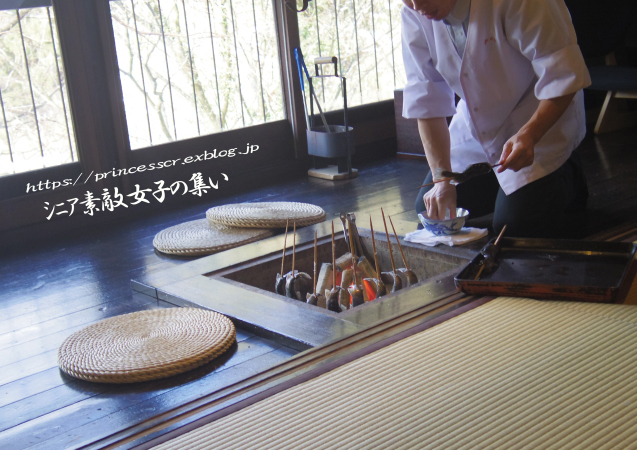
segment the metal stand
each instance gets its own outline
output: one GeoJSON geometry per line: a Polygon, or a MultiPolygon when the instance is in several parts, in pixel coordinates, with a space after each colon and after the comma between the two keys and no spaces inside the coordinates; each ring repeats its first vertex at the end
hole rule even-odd
{"type": "Polygon", "coordinates": [[[310,127],[307,131],[308,153],[314,157],[314,167],[308,171],[308,175],[320,178],[332,180],[354,178],[358,175],[358,171],[352,168],[351,157],[355,150],[353,128],[348,126],[346,78],[338,75],[336,56],[314,59],[316,75],[308,78],[310,91],[310,127]],[[328,130],[324,125],[318,126],[314,124],[314,97],[313,78],[340,78],[343,97],[344,125],[328,125],[328,130]],[[319,75],[319,64],[334,64],[334,75],[319,75]],[[337,159],[337,166],[328,166],[324,158],[337,159]]]}

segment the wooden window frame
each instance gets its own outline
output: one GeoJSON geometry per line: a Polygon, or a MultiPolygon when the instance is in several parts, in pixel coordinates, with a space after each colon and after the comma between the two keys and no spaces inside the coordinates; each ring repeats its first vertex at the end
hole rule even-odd
{"type": "MultiPolygon", "coordinates": [[[[214,170],[216,175],[222,169],[230,178],[229,182],[220,188],[217,195],[225,195],[275,182],[283,177],[301,176],[309,166],[302,95],[293,50],[300,43],[295,0],[272,0],[278,47],[285,119],[149,147],[132,151],[130,147],[110,9],[108,0],[52,0],[68,89],[69,106],[73,120],[79,162],[18,174],[0,177],[0,215],[0,247],[37,236],[49,235],[71,229],[94,225],[107,221],[123,219],[171,204],[207,201],[215,197],[169,198],[162,204],[140,205],[105,213],[98,217],[86,215],[78,203],[73,216],[46,218],[45,201],[52,205],[74,198],[82,199],[88,189],[98,198],[104,189],[112,191],[116,186],[123,195],[133,192],[136,184],[146,189],[161,179],[168,184],[178,180],[187,181],[194,171],[214,170]],[[182,159],[216,148],[233,148],[247,142],[259,144],[262,153],[242,159],[228,159],[222,164],[199,163],[181,166],[162,172],[140,174],[83,183],[89,175],[170,159],[182,159]],[[26,183],[73,178],[80,176],[78,185],[26,194],[26,183]]],[[[384,125],[392,125],[394,117],[387,116],[387,102],[350,108],[350,115],[369,118],[370,114],[377,116],[367,127],[363,119],[358,135],[366,135],[356,143],[367,144],[375,139],[373,131],[378,129],[378,115],[384,125]]],[[[389,134],[385,131],[377,140],[395,137],[395,130],[390,126],[389,134]]]]}

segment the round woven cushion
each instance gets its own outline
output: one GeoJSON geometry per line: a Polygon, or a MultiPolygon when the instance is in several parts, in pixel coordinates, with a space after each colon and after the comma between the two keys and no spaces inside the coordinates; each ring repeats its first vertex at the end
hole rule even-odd
{"type": "Polygon", "coordinates": [[[206,218],[183,223],[163,230],[156,235],[153,241],[153,246],[159,251],[164,253],[182,255],[206,255],[232,248],[269,237],[273,234],[271,230],[265,229],[249,229],[223,226],[211,224],[206,218]]]}
{"type": "Polygon", "coordinates": [[[206,212],[206,216],[210,223],[238,227],[272,228],[279,227],[285,227],[288,219],[291,227],[295,221],[297,226],[305,226],[323,222],[326,216],[325,210],[313,204],[290,202],[263,202],[259,203],[230,204],[211,208],[206,212]]]}
{"type": "Polygon", "coordinates": [[[194,308],[169,308],[157,310],[142,311],[109,318],[87,327],[71,335],[63,342],[58,351],[58,364],[61,370],[74,377],[89,381],[109,383],[125,383],[145,381],[167,377],[196,368],[221,355],[234,343],[236,334],[233,323],[226,317],[216,312],[194,308]]]}

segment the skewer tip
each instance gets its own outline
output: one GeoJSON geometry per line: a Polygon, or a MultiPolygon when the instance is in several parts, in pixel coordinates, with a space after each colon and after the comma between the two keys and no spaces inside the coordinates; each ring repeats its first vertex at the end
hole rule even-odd
{"type": "Polygon", "coordinates": [[[497,246],[499,243],[507,227],[507,224],[505,224],[502,229],[497,238],[494,244],[495,245],[497,246]]]}
{"type": "Polygon", "coordinates": [[[402,245],[401,245],[396,232],[391,216],[388,216],[397,243],[406,269],[410,270],[403,250],[402,245]]]}

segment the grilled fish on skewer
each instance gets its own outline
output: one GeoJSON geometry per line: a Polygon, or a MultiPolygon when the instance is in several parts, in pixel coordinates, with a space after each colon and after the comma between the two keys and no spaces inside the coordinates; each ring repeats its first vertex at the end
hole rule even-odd
{"type": "Polygon", "coordinates": [[[361,305],[365,303],[363,293],[361,289],[355,284],[354,283],[354,287],[349,289],[349,292],[351,296],[352,301],[351,302],[351,308],[356,307],[361,305]]]}
{"type": "Polygon", "coordinates": [[[384,212],[382,207],[381,210],[382,216],[383,218],[384,226],[387,238],[387,242],[388,246],[393,273],[392,274],[393,280],[392,293],[402,289],[402,281],[398,275],[397,276],[396,270],[390,238],[387,227],[384,212]]]}
{"type": "Polygon", "coordinates": [[[339,285],[331,290],[327,299],[326,304],[326,309],[338,313],[342,312],[339,302],[339,292],[341,289],[339,285]]]}
{"type": "Polygon", "coordinates": [[[387,294],[386,286],[384,282],[377,278],[365,278],[364,281],[370,285],[372,289],[373,295],[374,293],[373,297],[374,298],[370,297],[371,300],[379,298],[387,294]]]}
{"type": "Polygon", "coordinates": [[[350,295],[348,289],[353,281],[354,273],[352,268],[348,268],[342,272],[340,288],[339,293],[339,303],[342,309],[349,309],[351,306],[351,300],[350,295]]]}
{"type": "Polygon", "coordinates": [[[407,287],[418,283],[418,279],[415,273],[409,269],[407,261],[403,250],[397,235],[391,216],[388,216],[397,243],[401,254],[405,268],[398,270],[405,275],[407,282],[407,287]]]}
{"type": "Polygon", "coordinates": [[[403,283],[401,277],[396,274],[397,273],[391,272],[381,272],[381,279],[382,281],[390,292],[395,292],[403,288],[403,283]]]}
{"type": "Polygon", "coordinates": [[[295,278],[298,274],[295,270],[295,252],[296,230],[296,222],[294,222],[293,243],[293,256],[292,269],[291,273],[286,276],[286,296],[290,298],[295,298],[295,293],[293,284],[295,278]]]}
{"type": "Polygon", "coordinates": [[[381,278],[381,272],[378,260],[377,252],[376,250],[374,233],[372,219],[370,215],[370,227],[372,238],[374,257],[375,266],[376,270],[376,277],[374,280],[376,287],[376,298],[379,298],[387,294],[387,290],[385,284],[381,278]]]}
{"type": "Polygon", "coordinates": [[[318,306],[318,297],[316,294],[312,293],[313,294],[307,294],[307,303],[314,306],[318,306]]]}
{"type": "MultiPolygon", "coordinates": [[[[351,297],[351,308],[364,304],[364,296],[361,288],[358,286],[356,272],[356,258],[354,255],[354,250],[353,245],[354,239],[351,239],[351,244],[352,259],[353,281],[353,287],[348,290],[351,297]]],[[[349,222],[349,228],[350,236],[353,236],[352,228],[352,224],[353,223],[349,222]]]]}
{"type": "Polygon", "coordinates": [[[306,294],[312,291],[311,278],[307,273],[295,271],[295,252],[296,230],[296,222],[294,222],[293,254],[292,272],[286,276],[285,293],[287,297],[302,301],[306,301],[306,294]]]}
{"type": "Polygon", "coordinates": [[[498,255],[500,250],[499,243],[506,229],[506,224],[502,229],[498,237],[493,244],[489,243],[481,252],[483,256],[482,264],[481,262],[480,267],[477,276],[476,274],[475,280],[479,279],[483,272],[490,273],[496,270],[499,264],[497,260],[498,255]]]}
{"type": "MultiPolygon", "coordinates": [[[[341,308],[339,304],[339,294],[340,286],[337,286],[336,281],[336,272],[337,271],[333,270],[333,277],[332,281],[333,287],[328,296],[326,304],[328,310],[339,313],[341,312],[341,308]]],[[[332,267],[335,268],[335,252],[334,229],[334,225],[332,220],[332,267]]]]}
{"type": "Polygon", "coordinates": [[[289,222],[289,218],[286,222],[286,228],[284,242],[282,261],[281,268],[281,273],[277,275],[275,285],[275,292],[281,295],[286,295],[285,288],[286,282],[286,278],[284,275],[284,265],[286,249],[287,238],[289,222]]]}
{"type": "Polygon", "coordinates": [[[418,283],[418,279],[414,272],[407,268],[399,268],[398,271],[399,272],[404,275],[407,281],[407,286],[411,286],[416,284],[418,283]]]}
{"type": "Polygon", "coordinates": [[[294,277],[290,276],[286,284],[286,296],[298,300],[305,302],[308,294],[312,292],[312,278],[306,273],[297,271],[294,277]],[[289,289],[290,295],[287,294],[289,289]]]}

